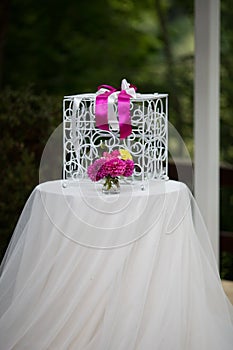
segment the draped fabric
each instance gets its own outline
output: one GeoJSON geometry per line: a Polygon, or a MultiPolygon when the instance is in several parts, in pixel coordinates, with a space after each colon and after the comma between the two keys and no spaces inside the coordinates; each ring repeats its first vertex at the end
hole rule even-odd
{"type": "Polygon", "coordinates": [[[1,266],[0,291],[0,350],[182,350],[231,350],[233,342],[233,309],[222,288],[214,256],[206,229],[192,195],[184,184],[172,181],[152,181],[147,183],[143,192],[139,185],[122,185],[120,195],[107,196],[101,193],[101,184],[66,182],[64,188],[61,181],[54,181],[38,185],[31,194],[21,215],[1,266]]]}

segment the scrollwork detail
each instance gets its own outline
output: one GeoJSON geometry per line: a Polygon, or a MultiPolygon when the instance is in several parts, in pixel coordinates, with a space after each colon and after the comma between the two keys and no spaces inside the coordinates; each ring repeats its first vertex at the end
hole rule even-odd
{"type": "MultiPolygon", "coordinates": [[[[104,151],[110,152],[115,149],[120,148],[126,149],[132,154],[135,164],[135,169],[133,179],[136,180],[167,178],[167,99],[167,95],[154,94],[154,98],[147,99],[143,98],[130,101],[130,108],[132,129],[132,133],[125,139],[121,140],[119,137],[119,131],[114,130],[110,126],[110,131],[100,130],[95,127],[95,102],[94,98],[83,98],[75,115],[75,120],[73,120],[73,97],[66,97],[63,102],[64,154],[63,152],[64,174],[64,178],[71,179],[82,179],[87,177],[87,168],[96,158],[101,157],[104,151]]],[[[117,114],[117,104],[114,104],[114,109],[117,114]]]]}

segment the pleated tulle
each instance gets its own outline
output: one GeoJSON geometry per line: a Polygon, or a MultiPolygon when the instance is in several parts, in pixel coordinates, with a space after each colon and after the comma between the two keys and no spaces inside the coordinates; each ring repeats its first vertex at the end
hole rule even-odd
{"type": "Polygon", "coordinates": [[[87,184],[84,198],[76,191],[69,189],[64,193],[60,182],[42,184],[35,189],[26,204],[11,241],[1,267],[0,292],[0,350],[7,350],[208,350],[232,350],[233,342],[233,309],[223,290],[208,235],[195,202],[185,185],[170,181],[165,184],[150,184],[149,192],[143,193],[132,190],[129,199],[128,190],[123,188],[118,200],[112,201],[93,194],[87,184]]]}

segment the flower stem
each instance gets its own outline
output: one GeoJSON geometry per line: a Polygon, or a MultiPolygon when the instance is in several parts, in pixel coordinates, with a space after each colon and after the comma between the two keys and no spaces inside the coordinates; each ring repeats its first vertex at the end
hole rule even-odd
{"type": "Polygon", "coordinates": [[[119,187],[119,178],[117,177],[112,177],[109,175],[105,177],[105,181],[104,185],[106,188],[106,190],[110,190],[114,184],[117,187],[119,187]]]}

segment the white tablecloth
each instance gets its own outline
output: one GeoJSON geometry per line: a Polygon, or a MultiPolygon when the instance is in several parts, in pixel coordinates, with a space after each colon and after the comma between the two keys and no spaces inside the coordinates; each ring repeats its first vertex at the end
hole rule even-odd
{"type": "Polygon", "coordinates": [[[88,182],[74,183],[66,182],[64,188],[61,181],[43,183],[36,187],[25,206],[14,233],[1,267],[0,292],[0,350],[43,350],[47,349],[62,350],[233,350],[233,309],[224,293],[206,230],[192,196],[184,184],[172,181],[163,182],[159,181],[148,182],[143,192],[139,185],[122,185],[120,195],[105,195],[101,193],[101,185],[88,182]]]}

